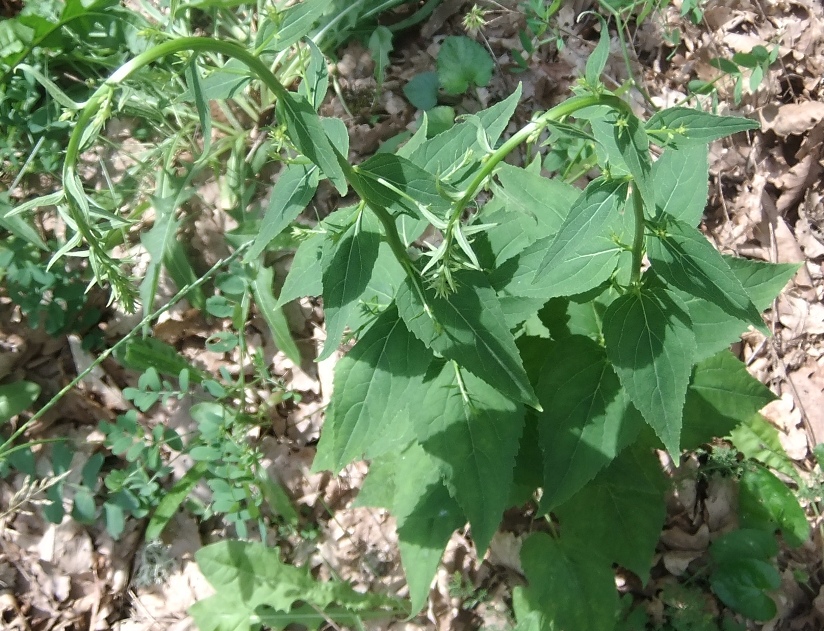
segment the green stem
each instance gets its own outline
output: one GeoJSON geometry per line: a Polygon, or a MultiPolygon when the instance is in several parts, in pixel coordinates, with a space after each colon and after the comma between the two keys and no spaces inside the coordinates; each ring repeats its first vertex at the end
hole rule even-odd
{"type": "Polygon", "coordinates": [[[645,225],[643,201],[640,190],[637,184],[633,183],[632,188],[632,204],[635,220],[635,230],[632,247],[632,257],[631,284],[634,286],[640,282],[642,269],[644,251],[643,251],[645,232],[645,225]]]}

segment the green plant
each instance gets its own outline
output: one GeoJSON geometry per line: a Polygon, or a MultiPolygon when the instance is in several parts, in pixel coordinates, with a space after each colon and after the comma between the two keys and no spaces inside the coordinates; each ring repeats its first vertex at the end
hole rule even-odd
{"type": "Polygon", "coordinates": [[[464,36],[449,36],[442,43],[437,56],[437,72],[427,72],[416,75],[404,88],[404,94],[413,105],[424,111],[432,110],[438,102],[439,89],[447,95],[461,95],[472,87],[482,87],[487,85],[491,79],[494,66],[494,60],[483,46],[471,38],[464,36]]]}
{"type": "MultiPolygon", "coordinates": [[[[88,248],[97,282],[110,281],[116,296],[129,301],[132,290],[113,258],[95,239],[108,222],[91,211],[76,168],[80,148],[99,131],[118,90],[133,74],[167,56],[185,57],[193,93],[199,93],[196,54],[238,59],[277,99],[278,122],[284,129],[286,180],[259,236],[241,241],[244,265],[254,266],[270,241],[295,218],[324,177],[343,195],[352,188],[361,201],[327,216],[299,246],[277,304],[305,295],[323,295],[327,337],[319,358],[329,357],[348,333],[356,342],[336,366],[334,388],[314,467],[336,471],[364,456],[373,462],[358,502],[390,508],[397,520],[400,549],[409,585],[412,613],[420,612],[449,536],[468,522],[477,551],[485,552],[507,505],[537,498],[542,528],[524,541],[521,561],[529,584],[512,594],[518,629],[582,628],[612,630],[619,606],[612,564],[620,565],[646,581],[664,517],[667,482],[653,450],[666,450],[673,458],[749,421],[772,396],[726,348],[750,325],[768,333],[760,315],[796,268],[722,257],[697,229],[707,196],[708,142],[758,126],[752,121],[675,107],[643,120],[600,83],[607,52],[598,44],[575,96],[542,114],[502,141],[521,91],[429,138],[423,127],[394,153],[379,153],[356,165],[349,164],[342,126],[318,116],[315,92],[289,92],[259,56],[232,42],[187,36],[162,43],[123,65],[80,109],[66,155],[62,203],[88,248]],[[549,128],[563,136],[582,134],[567,121],[582,123],[600,174],[582,190],[539,174],[541,139],[549,128]],[[503,161],[525,146],[525,169],[503,161]],[[650,145],[662,152],[653,162],[650,145]]],[[[357,617],[352,608],[383,605],[308,582],[307,574],[277,563],[277,552],[255,544],[223,542],[199,554],[198,563],[220,593],[192,610],[204,629],[285,624],[300,614],[357,617]],[[351,604],[339,615],[327,608],[334,602],[351,604]]],[[[198,412],[206,446],[192,458],[209,464],[231,457],[231,431],[244,415],[211,401],[198,412]]],[[[773,502],[762,511],[750,510],[755,530],[777,525],[797,543],[804,535],[795,515],[775,511],[773,502]]],[[[212,312],[235,316],[237,305],[212,300],[212,312]]],[[[242,340],[223,336],[212,349],[242,348],[242,340]]],[[[714,555],[721,575],[730,561],[721,545],[714,555]]],[[[205,129],[208,115],[202,101],[198,109],[205,129]]]]}

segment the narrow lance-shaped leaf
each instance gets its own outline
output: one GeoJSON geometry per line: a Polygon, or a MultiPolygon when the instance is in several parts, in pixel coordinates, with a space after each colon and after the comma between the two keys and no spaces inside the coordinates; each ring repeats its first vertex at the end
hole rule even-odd
{"type": "Polygon", "coordinates": [[[542,509],[549,510],[569,499],[606,466],[637,436],[644,420],[633,406],[608,361],[604,348],[591,339],[578,335],[574,335],[552,345],[541,370],[537,389],[543,410],[538,416],[539,441],[543,455],[544,482],[541,503],[542,509]]]}
{"type": "Polygon", "coordinates": [[[644,288],[639,291],[621,296],[609,305],[604,315],[603,328],[607,354],[632,401],[661,440],[666,448],[676,459],[679,455],[683,408],[693,362],[695,341],[686,307],[674,294],[665,290],[644,288]]]}
{"type": "Polygon", "coordinates": [[[347,191],[347,184],[341,164],[346,160],[332,143],[325,131],[320,119],[311,104],[301,95],[284,90],[278,97],[277,107],[285,122],[290,138],[300,152],[307,157],[320,168],[321,172],[330,179],[337,190],[343,196],[347,191]]]}
{"type": "Polygon", "coordinates": [[[633,178],[633,185],[638,188],[649,216],[654,212],[655,198],[651,175],[652,167],[649,152],[649,139],[641,123],[637,117],[631,115],[627,117],[619,119],[613,128],[614,140],[633,178]]]}
{"type": "Polygon", "coordinates": [[[663,144],[679,148],[691,146],[698,144],[707,144],[712,141],[738,132],[758,128],[759,123],[745,118],[715,115],[688,108],[675,107],[658,112],[648,120],[645,127],[648,134],[653,136],[663,144]]]}
{"type": "Polygon", "coordinates": [[[318,171],[316,165],[309,165],[292,163],[287,165],[280,174],[273,188],[260,230],[245,258],[247,262],[251,261],[260,256],[269,243],[283,231],[304,210],[315,194],[318,184],[318,171]]]}
{"type": "Polygon", "coordinates": [[[457,291],[446,297],[437,297],[434,291],[427,290],[426,297],[428,312],[415,288],[408,279],[400,289],[396,298],[399,312],[411,331],[428,346],[445,357],[453,360],[512,399],[534,406],[538,403],[520,359],[513,335],[509,330],[494,291],[488,284],[484,275],[478,272],[456,273],[457,291]]]}
{"type": "MultiPolygon", "coordinates": [[[[304,80],[300,86],[300,91],[307,99],[311,104],[313,108],[317,111],[320,107],[327,94],[329,81],[329,75],[325,57],[315,43],[310,39],[306,39],[305,43],[310,52],[310,59],[304,74],[304,80]]],[[[344,156],[347,152],[341,151],[344,156]]]]}
{"type": "Polygon", "coordinates": [[[461,371],[451,362],[446,362],[439,374],[430,383],[412,416],[421,444],[437,463],[452,494],[469,520],[478,554],[482,555],[498,526],[511,491],[515,461],[524,420],[524,407],[513,402],[472,374],[461,371]]]}
{"type": "Polygon", "coordinates": [[[706,300],[716,305],[729,315],[748,322],[765,333],[769,333],[760,313],[741,284],[724,259],[698,230],[682,222],[669,219],[666,225],[664,234],[660,232],[647,240],[648,255],[656,274],[678,289],[706,300]]]}

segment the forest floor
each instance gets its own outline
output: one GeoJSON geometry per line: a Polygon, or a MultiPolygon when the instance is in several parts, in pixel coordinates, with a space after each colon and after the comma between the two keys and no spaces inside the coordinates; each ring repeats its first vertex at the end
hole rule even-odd
{"type": "MultiPolygon", "coordinates": [[[[780,397],[761,412],[778,429],[782,446],[809,487],[805,494],[813,535],[802,548],[780,552],[781,587],[775,595],[780,613],[772,621],[748,627],[766,630],[824,629],[824,531],[816,500],[824,483],[812,449],[824,440],[824,78],[824,11],[817,0],[733,0],[708,4],[698,25],[679,15],[679,1],[655,13],[626,33],[631,74],[657,107],[684,102],[689,81],[715,81],[719,111],[758,119],[762,129],[714,143],[710,155],[710,198],[701,228],[721,252],[759,260],[801,264],[798,272],[766,314],[772,337],[751,329],[734,349],[750,371],[780,397]],[[755,46],[778,47],[778,58],[758,81],[744,67],[741,94],[736,97],[736,77],[723,74],[710,60],[749,51],[755,46]]],[[[110,629],[141,631],[194,629],[185,610],[211,592],[192,558],[198,547],[228,535],[224,525],[179,512],[166,530],[163,549],[142,545],[143,521],[131,520],[117,541],[101,529],[65,519],[60,525],[48,524],[35,504],[3,519],[0,538],[0,627],[13,630],[110,629]]],[[[250,344],[264,349],[284,390],[300,395],[273,408],[271,429],[256,436],[268,470],[282,483],[300,516],[300,528],[284,529],[277,538],[287,560],[315,568],[318,578],[340,577],[367,591],[405,595],[393,518],[384,510],[351,507],[368,466],[353,464],[336,477],[310,471],[331,387],[335,357],[313,363],[324,333],[321,303],[308,299],[289,306],[288,318],[306,360],[298,367],[279,352],[259,315],[250,321],[250,344]]],[[[736,522],[734,481],[723,476],[699,477],[706,455],[699,453],[667,465],[674,481],[653,574],[647,586],[630,574],[619,575],[622,589],[644,604],[657,628],[710,630],[721,605],[709,594],[692,588],[687,578],[702,561],[714,536],[736,522]]],[[[352,161],[372,155],[382,142],[416,125],[419,113],[404,96],[403,87],[413,76],[433,69],[439,45],[448,34],[464,34],[462,19],[471,6],[461,0],[445,0],[425,22],[396,38],[385,80],[378,93],[370,50],[356,41],[337,51],[335,71],[341,90],[330,94],[321,113],[342,118],[348,126],[352,161]]],[[[473,35],[491,51],[497,63],[491,83],[455,101],[456,112],[474,112],[509,95],[520,81],[524,92],[511,129],[568,96],[598,39],[598,22],[591,16],[577,19],[592,2],[566,1],[553,22],[562,50],[551,41],[527,57],[527,68],[520,68],[511,51],[523,48],[517,36],[525,17],[514,3],[481,2],[487,25],[473,35]]],[[[424,613],[412,620],[369,623],[368,629],[511,629],[510,594],[521,579],[518,549],[530,515],[511,510],[484,559],[477,558],[467,530],[452,536],[424,613]]],[[[120,386],[133,378],[107,362],[29,433],[31,440],[71,435],[88,448],[76,453],[72,468],[79,471],[103,441],[97,423],[129,408],[120,386]]],[[[12,317],[12,306],[3,301],[0,311],[3,374],[16,373],[37,382],[67,383],[91,358],[74,339],[52,338],[12,317]]],[[[200,368],[236,374],[241,368],[227,355],[202,352],[203,341],[216,331],[214,321],[183,305],[154,327],[154,336],[176,347],[200,368]]],[[[198,195],[206,201],[193,238],[208,263],[224,254],[223,232],[228,228],[215,182],[204,183],[198,195]]],[[[616,33],[605,75],[611,89],[626,84],[628,69],[616,33]]],[[[186,400],[157,409],[153,421],[186,430],[186,400]]],[[[340,202],[331,188],[321,188],[311,211],[324,216],[340,202]]],[[[114,336],[134,325],[124,313],[111,312],[106,334],[114,336]]],[[[3,503],[24,486],[22,475],[1,482],[3,503]]],[[[638,112],[648,117],[652,111],[637,89],[628,94],[638,112]]],[[[288,255],[280,263],[281,272],[288,267],[288,255]]]]}

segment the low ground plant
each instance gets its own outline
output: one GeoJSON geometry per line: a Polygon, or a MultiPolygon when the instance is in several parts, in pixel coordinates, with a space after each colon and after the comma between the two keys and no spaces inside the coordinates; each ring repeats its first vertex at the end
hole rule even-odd
{"type": "MultiPolygon", "coordinates": [[[[698,229],[707,196],[709,142],[757,127],[753,121],[676,106],[643,119],[600,81],[610,48],[606,25],[573,96],[504,137],[519,103],[521,88],[486,110],[464,116],[440,134],[429,135],[427,120],[395,153],[379,153],[356,165],[348,161],[348,136],[343,122],[317,114],[329,84],[324,57],[311,41],[285,38],[283,23],[271,36],[300,50],[309,62],[299,89],[287,90],[264,46],[196,36],[174,37],[146,48],[99,85],[76,111],[62,169],[63,190],[17,209],[16,217],[40,203],[55,205],[74,233],[59,255],[81,247],[94,279],[128,307],[142,297],[146,327],[159,269],[175,259],[176,205],[199,161],[180,179],[163,182],[157,221],[145,237],[152,259],[151,282],[137,291],[107,239],[123,221],[96,202],[80,177],[79,161],[141,73],[169,60],[186,85],[208,154],[213,102],[226,96],[226,84],[212,93],[208,81],[221,76],[236,89],[252,80],[272,97],[281,172],[260,222],[232,234],[234,266],[203,306],[211,315],[245,322],[252,299],[270,320],[288,300],[322,295],[327,337],[318,359],[328,358],[346,339],[352,347],[336,364],[334,387],[313,468],[338,472],[355,460],[372,461],[358,504],[388,508],[395,516],[411,602],[358,593],[342,583],[317,583],[307,570],[284,565],[277,550],[249,541],[223,541],[200,550],[197,562],[218,593],[191,609],[201,630],[283,627],[291,622],[353,624],[372,615],[414,615],[424,607],[440,559],[452,532],[468,525],[479,556],[487,550],[507,507],[531,503],[540,517],[522,547],[521,561],[527,584],[512,593],[517,629],[614,629],[626,611],[614,584],[616,564],[647,582],[665,514],[666,477],[659,463],[663,453],[677,463],[682,452],[732,432],[736,445],[761,429],[757,411],[774,397],[727,348],[749,326],[768,333],[761,315],[797,268],[720,255],[698,229]],[[280,295],[274,298],[265,251],[307,206],[322,180],[359,201],[327,216],[301,238],[280,295]],[[542,176],[548,142],[583,146],[593,171],[583,191],[571,185],[562,160],[553,179],[542,176]]],[[[777,465],[754,454],[740,473],[742,529],[726,534],[712,545],[707,582],[722,602],[756,620],[774,616],[776,532],[795,547],[809,536],[802,509],[772,471],[777,465]]],[[[191,451],[197,474],[182,480],[149,528],[155,535],[194,485],[227,461],[231,435],[218,381],[196,376],[218,401],[193,413],[205,440],[191,451]]],[[[171,362],[167,371],[149,369],[129,397],[141,410],[184,391],[196,374],[171,362]]],[[[129,416],[104,429],[113,450],[154,462],[156,446],[183,447],[166,431],[139,437],[129,416]]],[[[485,80],[439,72],[442,87],[458,92],[485,80]]],[[[231,350],[244,342],[230,332],[211,341],[213,350],[231,350]]],[[[382,32],[371,43],[381,67],[389,41],[382,32]]],[[[217,483],[229,515],[241,499],[217,483]]],[[[256,517],[248,503],[237,507],[238,523],[256,517]]],[[[184,296],[202,287],[203,277],[189,283],[179,282],[184,296]]]]}

